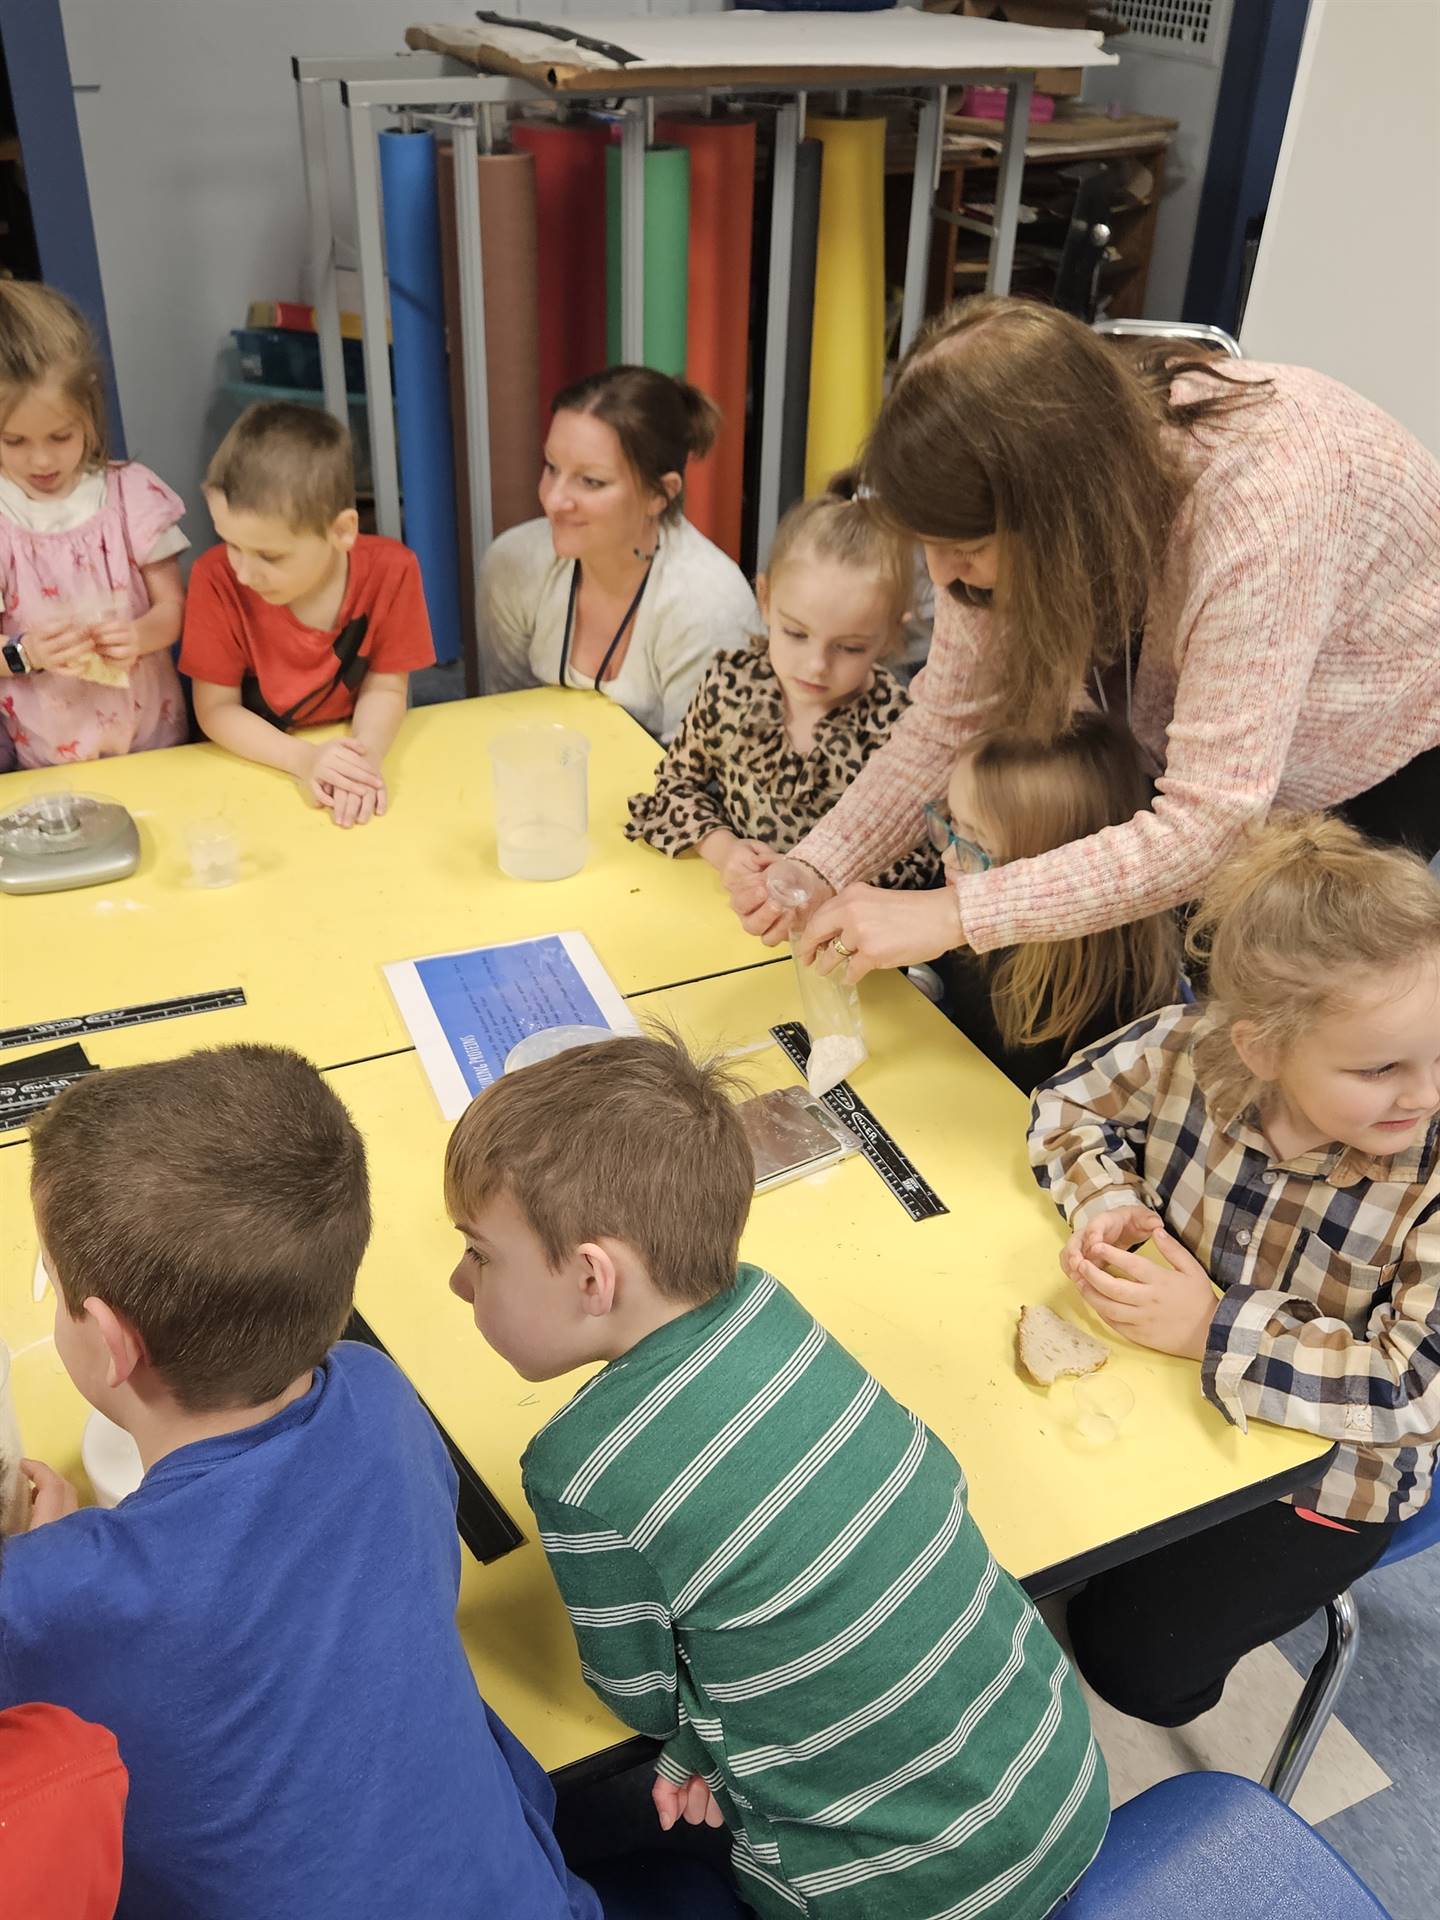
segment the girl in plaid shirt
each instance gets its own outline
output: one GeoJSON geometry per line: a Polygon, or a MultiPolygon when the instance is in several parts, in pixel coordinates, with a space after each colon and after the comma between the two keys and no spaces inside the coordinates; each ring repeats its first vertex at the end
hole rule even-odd
{"type": "Polygon", "coordinates": [[[1376,847],[1338,819],[1316,816],[1271,824],[1214,875],[1191,931],[1209,960],[1208,1003],[1154,1013],[1081,1054],[1036,1093],[1030,1137],[1032,1165],[1073,1229],[1061,1263],[1083,1297],[1112,1328],[1143,1345],[1197,1359],[1203,1393],[1242,1432],[1250,1416],[1298,1428],[1337,1443],[1308,1488],[1098,1577],[1070,1605],[1069,1622],[1080,1670],[1112,1705],[1159,1724],[1181,1724],[1219,1702],[1227,1675],[1241,1655],[1293,1628],[1375,1563],[1396,1525],[1430,1497],[1440,1419],[1440,883],[1414,854],[1376,847]],[[1152,1237],[1167,1266],[1132,1251],[1152,1237]]]}

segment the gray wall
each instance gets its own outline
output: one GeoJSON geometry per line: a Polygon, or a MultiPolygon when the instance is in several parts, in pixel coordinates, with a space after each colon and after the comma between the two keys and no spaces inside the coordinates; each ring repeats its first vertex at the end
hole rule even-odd
{"type": "MultiPolygon", "coordinates": [[[[380,55],[403,49],[404,28],[427,12],[408,0],[61,0],[129,452],[181,492],[189,510],[185,528],[198,546],[212,539],[199,488],[214,428],[207,430],[221,349],[253,298],[309,298],[303,279],[305,211],[291,55],[380,55]]],[[[551,0],[545,9],[494,0],[506,12],[579,14],[624,11],[624,0],[551,0]]],[[[717,0],[659,0],[645,12],[708,11],[717,0]]]]}

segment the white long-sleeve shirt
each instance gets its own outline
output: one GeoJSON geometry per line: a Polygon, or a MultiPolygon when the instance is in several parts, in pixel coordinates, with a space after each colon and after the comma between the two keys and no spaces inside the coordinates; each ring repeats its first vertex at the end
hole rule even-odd
{"type": "MultiPolygon", "coordinates": [[[[764,627],[754,595],[741,570],[684,519],[661,529],[656,554],[619,671],[599,689],[664,743],[674,735],[715,652],[739,647],[764,627]]],[[[548,522],[540,517],[503,533],[490,548],[481,570],[478,599],[479,638],[487,693],[558,684],[573,564],[555,555],[548,522]]],[[[591,687],[594,681],[569,667],[568,685],[591,687]]]]}

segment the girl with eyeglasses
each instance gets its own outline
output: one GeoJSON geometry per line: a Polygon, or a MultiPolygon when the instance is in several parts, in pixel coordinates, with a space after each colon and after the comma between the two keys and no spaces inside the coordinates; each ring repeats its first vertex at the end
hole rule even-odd
{"type": "MultiPolygon", "coordinates": [[[[1060,1071],[1072,1054],[1151,1010],[1174,1002],[1179,991],[1180,943],[1175,915],[1165,911],[1080,937],[1036,941],[979,954],[959,949],[936,962],[946,989],[946,1010],[989,1059],[1026,1091],[1060,1071]]],[[[1150,803],[1150,783],[1137,742],[1122,722],[1096,710],[1074,714],[1067,729],[1051,747],[1010,735],[985,735],[957,762],[948,784],[948,811],[926,806],[930,838],[952,875],[978,874],[1123,825],[1150,803]]]]}

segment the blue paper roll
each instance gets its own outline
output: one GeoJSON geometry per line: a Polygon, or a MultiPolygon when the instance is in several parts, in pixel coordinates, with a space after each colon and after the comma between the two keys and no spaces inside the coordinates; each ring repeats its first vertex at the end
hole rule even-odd
{"type": "Polygon", "coordinates": [[[428,133],[382,132],[379,139],[386,253],[389,283],[399,468],[406,542],[418,557],[438,660],[453,661],[460,651],[459,562],[434,136],[428,133]]]}

